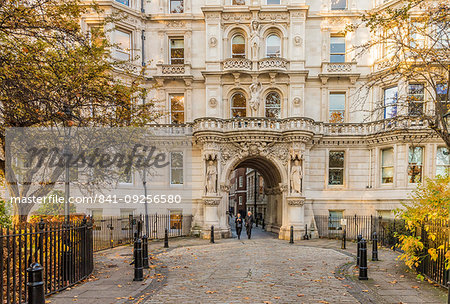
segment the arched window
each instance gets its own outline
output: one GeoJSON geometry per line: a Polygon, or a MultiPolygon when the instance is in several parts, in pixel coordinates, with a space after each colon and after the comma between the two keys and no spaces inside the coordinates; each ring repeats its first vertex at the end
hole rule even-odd
{"type": "Polygon", "coordinates": [[[235,118],[236,117],[246,117],[246,100],[245,96],[241,93],[236,93],[232,96],[231,101],[231,117],[235,118]]]}
{"type": "Polygon", "coordinates": [[[266,56],[269,57],[281,57],[281,41],[280,37],[274,34],[272,34],[268,36],[266,40],[266,56]]]}
{"type": "Polygon", "coordinates": [[[245,39],[242,35],[238,34],[239,35],[235,35],[232,39],[232,58],[245,58],[245,54],[246,54],[245,50],[246,46],[245,43],[245,39]]]}
{"type": "Polygon", "coordinates": [[[266,96],[265,103],[265,116],[268,118],[280,118],[281,116],[281,99],[280,95],[276,92],[271,92],[266,96]]]}

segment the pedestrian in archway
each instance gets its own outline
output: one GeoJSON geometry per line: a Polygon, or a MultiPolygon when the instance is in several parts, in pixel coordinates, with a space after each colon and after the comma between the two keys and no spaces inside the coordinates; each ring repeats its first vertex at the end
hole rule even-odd
{"type": "Polygon", "coordinates": [[[246,230],[248,238],[249,240],[251,237],[251,232],[254,221],[254,218],[250,210],[245,218],[245,222],[246,230]]]}
{"type": "Polygon", "coordinates": [[[239,240],[240,238],[240,237],[242,230],[243,224],[243,220],[240,213],[238,213],[236,218],[235,221],[236,231],[238,238],[239,240]]]}

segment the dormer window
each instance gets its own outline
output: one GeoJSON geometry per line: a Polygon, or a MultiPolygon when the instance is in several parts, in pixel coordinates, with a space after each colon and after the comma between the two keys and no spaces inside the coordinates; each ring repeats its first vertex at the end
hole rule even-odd
{"type": "Polygon", "coordinates": [[[232,4],[235,5],[245,5],[245,0],[233,0],[232,4]]]}
{"type": "Polygon", "coordinates": [[[246,53],[245,50],[246,47],[245,43],[245,39],[242,35],[238,34],[239,35],[235,35],[232,39],[232,58],[245,58],[246,53]]]}
{"type": "Polygon", "coordinates": [[[267,0],[267,5],[277,5],[281,4],[280,1],[281,0],[267,0]]]}

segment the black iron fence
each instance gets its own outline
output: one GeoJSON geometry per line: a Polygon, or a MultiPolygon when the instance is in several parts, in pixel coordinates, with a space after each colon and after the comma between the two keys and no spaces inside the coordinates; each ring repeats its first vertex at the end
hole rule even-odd
{"type": "Polygon", "coordinates": [[[46,223],[42,221],[35,224],[28,224],[18,228],[6,229],[0,228],[0,266],[2,277],[0,281],[1,303],[22,303],[27,301],[27,269],[31,263],[38,262],[43,268],[44,291],[47,295],[60,291],[86,278],[93,270],[93,244],[92,225],[89,220],[75,221],[68,225],[61,223],[46,223]]]}
{"type": "Polygon", "coordinates": [[[446,269],[445,256],[446,253],[449,249],[449,244],[450,234],[449,221],[445,220],[437,220],[433,221],[429,221],[425,223],[416,231],[416,235],[421,237],[424,246],[422,254],[423,258],[417,268],[417,271],[429,279],[442,286],[443,287],[448,287],[447,283],[449,280],[449,270],[446,269]],[[428,252],[429,249],[435,249],[437,254],[437,259],[433,260],[428,252]],[[428,237],[431,233],[435,235],[435,239],[428,237]]]}
{"type": "MultiPolygon", "coordinates": [[[[135,234],[141,226],[140,236],[146,234],[145,221],[145,216],[141,216],[119,217],[105,217],[93,220],[94,251],[98,251],[123,245],[132,243],[135,234]]],[[[167,229],[169,237],[176,237],[187,236],[190,234],[192,219],[192,215],[170,214],[153,214],[148,215],[149,229],[149,239],[163,239],[165,234],[165,229],[167,229]]]]}
{"type": "Polygon", "coordinates": [[[320,216],[315,216],[315,220],[320,238],[342,238],[344,226],[345,227],[347,239],[356,240],[358,235],[360,235],[367,240],[371,240],[372,238],[373,232],[377,232],[379,244],[397,250],[399,249],[394,245],[398,244],[398,234],[403,234],[407,233],[404,220],[385,218],[374,216],[350,216],[338,217],[320,216]]]}
{"type": "Polygon", "coordinates": [[[401,248],[397,246],[399,243],[399,235],[408,235],[413,234],[420,237],[424,245],[421,255],[421,259],[418,267],[416,268],[417,272],[436,283],[447,288],[447,283],[450,279],[449,270],[446,269],[445,254],[449,249],[450,232],[449,221],[428,221],[423,223],[421,227],[412,232],[407,230],[405,221],[400,219],[385,219],[381,217],[371,216],[356,216],[358,215],[342,217],[315,216],[315,220],[320,238],[342,238],[344,226],[345,227],[347,239],[355,240],[360,233],[367,240],[371,240],[373,232],[377,232],[378,242],[381,246],[390,248],[401,252],[401,248]],[[429,249],[436,249],[437,259],[434,261],[429,253],[429,249]],[[434,239],[427,237],[432,233],[436,236],[434,239]]]}

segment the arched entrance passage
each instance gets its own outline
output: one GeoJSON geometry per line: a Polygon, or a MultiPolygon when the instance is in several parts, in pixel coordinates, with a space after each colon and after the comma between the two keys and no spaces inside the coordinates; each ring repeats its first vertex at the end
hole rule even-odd
{"type": "MultiPolygon", "coordinates": [[[[285,212],[283,202],[283,193],[281,190],[285,175],[281,165],[276,163],[276,161],[260,156],[255,156],[242,159],[236,159],[229,163],[228,167],[224,168],[224,178],[226,184],[230,184],[232,176],[234,171],[241,168],[247,168],[255,170],[264,180],[263,198],[260,199],[264,201],[264,212],[262,212],[262,217],[264,218],[265,228],[268,231],[279,233],[280,229],[283,224],[283,216],[285,212]]],[[[230,187],[226,187],[228,193],[223,193],[222,198],[226,200],[223,206],[226,210],[224,211],[230,210],[230,197],[229,195],[230,187]]]]}

